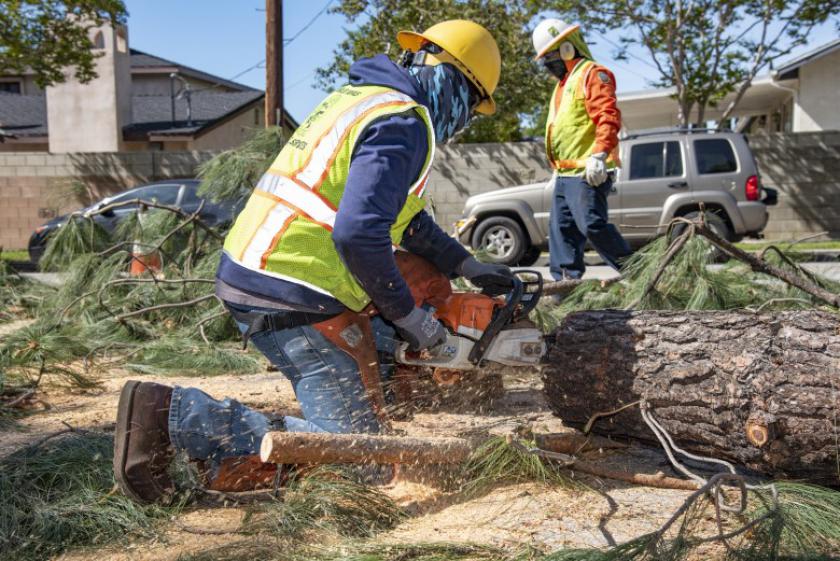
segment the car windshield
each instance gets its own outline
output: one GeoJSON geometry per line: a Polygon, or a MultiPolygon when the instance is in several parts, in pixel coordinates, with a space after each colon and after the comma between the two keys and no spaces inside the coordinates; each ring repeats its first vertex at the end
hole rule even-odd
{"type": "Polygon", "coordinates": [[[147,201],[170,205],[174,204],[177,200],[180,184],[158,184],[138,187],[118,194],[107,197],[95,203],[83,210],[92,210],[134,199],[139,199],[147,201]]]}

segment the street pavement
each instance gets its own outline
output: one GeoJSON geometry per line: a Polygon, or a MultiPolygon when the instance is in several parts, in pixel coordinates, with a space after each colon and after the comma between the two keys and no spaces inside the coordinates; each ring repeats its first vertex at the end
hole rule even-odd
{"type": "MultiPolygon", "coordinates": [[[[840,281],[840,263],[836,262],[807,262],[801,264],[804,269],[824,277],[831,280],[840,281]]],[[[617,272],[610,267],[605,265],[587,265],[586,273],[583,278],[587,280],[591,279],[596,280],[608,280],[619,276],[617,272]]],[[[548,266],[548,260],[547,256],[541,256],[535,265],[531,267],[521,267],[513,268],[516,270],[521,269],[534,270],[540,272],[545,280],[551,280],[551,277],[548,266]]],[[[711,268],[720,268],[724,265],[710,265],[711,268]]]]}
{"type": "MultiPolygon", "coordinates": [[[[840,281],[840,262],[807,262],[801,264],[805,269],[831,280],[840,281]]],[[[607,280],[620,276],[611,267],[602,265],[588,265],[584,276],[584,280],[607,280]]],[[[25,277],[31,278],[52,286],[60,286],[62,283],[63,273],[20,273],[25,277]]],[[[545,280],[551,280],[548,264],[548,258],[541,256],[535,265],[530,267],[518,267],[514,270],[523,269],[539,271],[545,280]]],[[[719,268],[723,265],[711,265],[712,268],[719,268]]]]}

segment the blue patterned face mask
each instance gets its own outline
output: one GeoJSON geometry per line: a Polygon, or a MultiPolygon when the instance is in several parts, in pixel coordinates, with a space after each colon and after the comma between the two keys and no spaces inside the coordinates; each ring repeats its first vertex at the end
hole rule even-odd
{"type": "Polygon", "coordinates": [[[429,102],[429,108],[437,142],[444,142],[452,137],[459,131],[466,127],[471,117],[474,96],[471,92],[471,88],[467,78],[451,64],[442,63],[434,66],[430,66],[421,64],[413,65],[408,69],[418,82],[421,89],[425,92],[429,102]]]}

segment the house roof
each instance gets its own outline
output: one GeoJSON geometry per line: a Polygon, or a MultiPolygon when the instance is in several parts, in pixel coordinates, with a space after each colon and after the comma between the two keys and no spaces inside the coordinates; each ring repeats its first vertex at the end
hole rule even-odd
{"type": "Polygon", "coordinates": [[[9,93],[0,93],[0,127],[5,135],[10,135],[18,137],[41,137],[47,135],[47,116],[45,96],[41,95],[25,95],[9,93]]]}
{"type": "MultiPolygon", "coordinates": [[[[207,91],[193,93],[191,97],[192,123],[187,122],[187,104],[185,99],[175,99],[175,118],[173,122],[170,96],[132,96],[132,122],[123,128],[124,140],[146,140],[151,136],[195,136],[263,99],[264,93],[258,90],[240,92],[229,92],[207,91]]],[[[5,136],[11,135],[20,138],[44,137],[48,135],[46,96],[0,93],[0,126],[5,136]]],[[[286,111],[284,117],[289,128],[297,128],[297,123],[286,111]]]]}
{"type": "Polygon", "coordinates": [[[233,114],[251,105],[264,97],[264,92],[254,90],[243,92],[216,92],[210,91],[196,92],[191,95],[191,122],[187,119],[188,105],[185,99],[175,99],[175,120],[172,119],[172,103],[170,96],[134,96],[132,100],[132,123],[123,128],[125,140],[145,139],[150,135],[195,135],[225,117],[233,114]]]}
{"type": "Polygon", "coordinates": [[[803,54],[783,64],[777,70],[777,77],[781,80],[798,78],[798,69],[806,64],[823,57],[836,51],[840,50],[840,38],[838,38],[803,54]]]}
{"type": "Polygon", "coordinates": [[[260,91],[252,87],[229,80],[195,69],[191,67],[131,48],[130,53],[131,57],[130,60],[132,72],[141,72],[158,71],[161,73],[169,73],[175,71],[184,76],[190,77],[220,85],[238,91],[260,91]]]}
{"type": "MultiPolygon", "coordinates": [[[[225,89],[212,87],[193,91],[191,95],[191,122],[187,121],[187,103],[185,99],[176,99],[174,120],[172,113],[172,99],[168,96],[147,96],[137,95],[132,97],[132,121],[122,129],[125,140],[145,140],[152,136],[195,136],[261,100],[265,95],[263,91],[209,74],[178,63],[137,50],[130,49],[132,71],[158,71],[162,73],[177,72],[182,75],[224,86],[225,89]]],[[[46,95],[25,95],[0,92],[0,136],[12,135],[19,138],[44,137],[48,135],[46,95]]],[[[297,128],[298,124],[288,111],[284,111],[284,122],[291,129],[297,128]]]]}

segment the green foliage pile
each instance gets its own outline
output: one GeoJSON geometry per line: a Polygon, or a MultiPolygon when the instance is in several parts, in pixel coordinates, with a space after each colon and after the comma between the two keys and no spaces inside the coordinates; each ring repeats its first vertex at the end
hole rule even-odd
{"type": "MultiPolygon", "coordinates": [[[[742,308],[764,311],[819,308],[825,304],[808,293],[770,276],[752,272],[747,265],[733,260],[716,264],[720,252],[703,236],[693,235],[665,268],[664,272],[654,288],[648,291],[648,287],[660,268],[672,242],[667,236],[659,237],[635,253],[622,269],[622,281],[603,286],[599,281],[583,282],[557,305],[544,298],[532,316],[546,332],[554,330],[566,315],[576,311],[604,309],[669,310],[724,310],[742,308]]],[[[834,293],[840,293],[840,283],[803,271],[782,252],[767,252],[765,259],[778,267],[785,268],[811,279],[818,285],[834,293]]]]}
{"type": "Polygon", "coordinates": [[[124,539],[128,535],[150,535],[161,520],[177,512],[177,508],[143,507],[113,491],[114,483],[112,471],[113,441],[110,436],[97,433],[69,433],[24,448],[0,460],[0,561],[23,561],[49,559],[70,547],[101,545],[124,539]]]}
{"type": "Polygon", "coordinates": [[[28,280],[12,269],[8,262],[0,259],[0,324],[5,323],[30,316],[39,306],[50,289],[43,285],[39,285],[28,280]]]}
{"type": "MultiPolygon", "coordinates": [[[[259,359],[256,351],[242,352],[237,328],[213,293],[215,272],[219,260],[224,231],[211,229],[194,218],[169,209],[140,206],[110,234],[88,216],[75,214],[51,236],[41,262],[42,269],[61,272],[63,282],[57,289],[21,278],[0,260],[0,322],[27,318],[35,321],[0,340],[0,413],[7,413],[3,405],[47,379],[83,387],[95,385],[97,372],[117,366],[141,373],[192,375],[209,375],[234,372],[247,373],[258,371],[259,359]],[[146,253],[158,252],[163,267],[158,275],[147,271],[133,278],[128,272],[136,246],[146,253]]],[[[245,197],[283,143],[279,128],[260,131],[239,149],[221,154],[202,169],[204,195],[217,200],[245,197]]]]}
{"type": "Polygon", "coordinates": [[[512,484],[524,482],[537,482],[544,485],[567,485],[571,482],[555,464],[543,461],[540,457],[512,446],[504,437],[493,437],[482,443],[470,457],[463,470],[463,491],[468,497],[501,484],[512,484]]]}
{"type": "Polygon", "coordinates": [[[249,532],[266,533],[277,539],[301,540],[316,532],[356,538],[366,538],[393,527],[402,519],[403,514],[397,505],[386,495],[377,489],[359,482],[356,474],[331,466],[321,466],[294,478],[285,488],[282,499],[264,503],[253,509],[245,519],[243,528],[249,532]]]}

